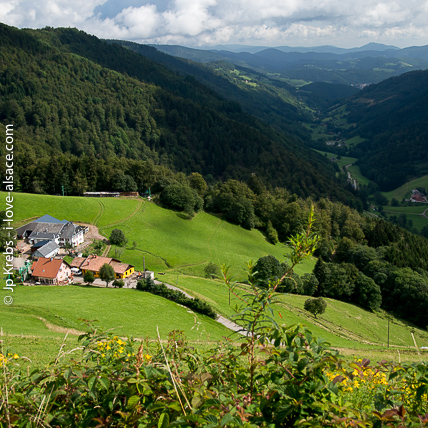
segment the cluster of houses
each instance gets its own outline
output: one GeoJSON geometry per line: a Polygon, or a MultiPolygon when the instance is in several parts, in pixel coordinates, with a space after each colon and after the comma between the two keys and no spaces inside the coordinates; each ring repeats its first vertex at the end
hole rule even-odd
{"type": "Polygon", "coordinates": [[[76,257],[70,264],[62,259],[56,258],[46,258],[42,257],[33,263],[31,270],[31,275],[38,284],[63,285],[69,284],[73,280],[75,273],[78,269],[83,276],[87,271],[92,272],[95,278],[100,278],[100,269],[104,264],[108,264],[112,266],[114,270],[116,279],[126,279],[134,273],[134,266],[124,263],[112,258],[91,255],[87,257],[76,257]]]}
{"type": "Polygon", "coordinates": [[[84,234],[88,231],[85,227],[78,225],[66,220],[61,221],[49,215],[45,215],[16,229],[16,234],[18,239],[22,239],[31,244],[31,250],[34,258],[43,257],[49,258],[57,255],[61,247],[72,248],[84,243],[84,234]]]}
{"type": "Polygon", "coordinates": [[[100,269],[105,263],[113,267],[116,279],[124,279],[134,274],[134,266],[122,262],[113,258],[91,255],[87,257],[75,257],[70,264],[57,256],[61,248],[75,248],[84,242],[84,235],[89,229],[66,220],[61,221],[49,215],[45,215],[21,227],[16,230],[17,238],[25,241],[31,246],[30,250],[32,259],[36,260],[30,265],[27,264],[29,273],[36,283],[56,285],[62,285],[71,283],[76,273],[83,275],[87,272],[92,272],[95,278],[100,278],[100,269]]]}

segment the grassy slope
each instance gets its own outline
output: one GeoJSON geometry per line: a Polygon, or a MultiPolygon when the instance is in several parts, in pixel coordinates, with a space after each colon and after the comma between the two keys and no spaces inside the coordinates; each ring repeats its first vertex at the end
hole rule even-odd
{"type": "MultiPolygon", "coordinates": [[[[15,226],[21,225],[28,219],[38,217],[47,213],[59,218],[96,224],[104,236],[108,237],[114,228],[119,228],[125,232],[128,242],[120,258],[136,266],[137,269],[143,270],[143,256],[146,260],[146,268],[158,272],[174,267],[182,267],[186,272],[202,274],[204,266],[210,261],[219,264],[224,263],[232,265],[238,274],[248,260],[270,254],[282,259],[286,249],[282,244],[273,245],[268,242],[260,231],[256,230],[249,231],[228,223],[215,216],[204,213],[200,213],[191,220],[183,219],[181,215],[140,199],[66,197],[20,194],[15,196],[15,226]]],[[[312,270],[314,262],[310,261],[303,268],[304,272],[312,270]]],[[[109,255],[114,256],[114,245],[109,255]]]]}
{"type": "Polygon", "coordinates": [[[14,296],[14,305],[3,308],[0,314],[0,324],[3,328],[3,332],[15,335],[41,335],[51,337],[63,336],[62,328],[54,331],[47,328],[41,318],[54,325],[65,329],[74,329],[78,331],[85,331],[85,325],[81,320],[97,320],[105,328],[113,328],[118,335],[131,335],[135,337],[156,337],[158,326],[161,337],[166,338],[168,332],[175,329],[183,329],[191,340],[206,340],[208,335],[214,341],[228,334],[228,330],[221,325],[205,316],[194,314],[184,307],[157,296],[129,289],[121,289],[73,286],[65,287],[52,287],[46,286],[30,287],[18,286],[14,296]]]}
{"type": "MultiPolygon", "coordinates": [[[[227,223],[212,215],[201,213],[191,220],[185,220],[175,213],[138,199],[97,199],[15,194],[15,225],[22,224],[28,219],[48,213],[56,217],[97,224],[104,235],[108,236],[114,227],[122,228],[129,240],[121,258],[142,268],[142,257],[146,258],[147,269],[166,271],[166,275],[158,277],[165,281],[177,285],[189,293],[207,300],[221,315],[230,316],[234,313],[228,302],[228,292],[220,282],[201,278],[204,266],[209,261],[232,265],[237,279],[245,279],[245,262],[270,253],[281,259],[286,249],[281,245],[272,246],[258,231],[248,231],[227,223]]],[[[183,329],[191,340],[218,339],[228,333],[225,329],[206,317],[198,316],[195,323],[195,316],[182,307],[158,297],[130,290],[120,290],[79,287],[18,287],[15,294],[15,304],[0,311],[0,325],[3,329],[3,333],[11,335],[9,342],[19,347],[19,336],[38,336],[32,339],[35,350],[40,345],[45,351],[55,349],[64,333],[50,330],[36,316],[43,318],[55,326],[84,330],[79,318],[99,320],[102,325],[113,328],[120,334],[155,337],[157,324],[163,337],[172,329],[183,329]]],[[[370,348],[385,345],[385,321],[374,315],[345,303],[330,301],[326,314],[317,321],[303,311],[304,296],[281,296],[282,302],[279,309],[283,318],[277,317],[279,323],[306,323],[316,336],[324,337],[336,347],[359,348],[370,348]]],[[[391,344],[398,346],[412,346],[408,329],[401,325],[391,336],[391,344]]],[[[310,272],[315,264],[313,260],[298,267],[297,273],[310,272]]],[[[428,337],[424,337],[420,346],[426,345],[428,337]]],[[[42,360],[47,357],[43,351],[42,360]]]]}
{"type": "MultiPolygon", "coordinates": [[[[172,211],[158,207],[153,203],[145,202],[134,216],[129,218],[118,224],[101,229],[105,236],[109,236],[114,226],[122,229],[128,239],[128,243],[121,257],[128,262],[134,264],[138,270],[143,268],[143,256],[146,260],[146,267],[157,272],[163,272],[172,268],[180,267],[184,272],[202,275],[204,266],[211,261],[217,264],[223,263],[232,265],[237,273],[244,267],[246,261],[270,254],[281,258],[286,251],[285,247],[280,244],[274,246],[267,242],[263,235],[257,230],[249,231],[228,223],[217,217],[206,213],[199,213],[191,220],[185,220],[178,214],[172,211]],[[136,245],[134,250],[134,240],[136,245]]],[[[109,254],[114,255],[114,246],[109,254]]],[[[309,268],[314,264],[309,262],[309,268]]]]}
{"type": "MultiPolygon", "coordinates": [[[[328,304],[326,312],[317,319],[303,309],[304,302],[309,297],[289,294],[279,294],[276,315],[276,319],[279,324],[294,324],[303,323],[312,331],[315,336],[322,337],[329,341],[333,346],[360,349],[385,347],[387,343],[387,322],[382,313],[375,314],[350,304],[326,298],[328,304]]],[[[239,299],[232,295],[230,306],[228,290],[221,281],[194,277],[171,272],[165,276],[165,281],[178,286],[195,297],[203,297],[223,315],[229,317],[234,314],[233,308],[239,303],[239,299]]],[[[414,345],[411,337],[409,328],[403,323],[398,320],[394,320],[390,327],[390,345],[396,347],[410,347],[414,345]]],[[[428,346],[428,333],[417,329],[416,338],[420,346],[428,346]]],[[[249,289],[243,284],[239,289],[242,294],[249,289]]]]}

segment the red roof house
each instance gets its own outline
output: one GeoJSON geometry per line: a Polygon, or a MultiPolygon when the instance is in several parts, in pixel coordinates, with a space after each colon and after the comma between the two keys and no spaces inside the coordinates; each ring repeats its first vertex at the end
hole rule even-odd
{"type": "Polygon", "coordinates": [[[37,261],[33,263],[32,268],[32,277],[38,282],[45,284],[57,285],[68,284],[71,276],[71,269],[69,264],[62,259],[46,258],[40,257],[37,261]]]}

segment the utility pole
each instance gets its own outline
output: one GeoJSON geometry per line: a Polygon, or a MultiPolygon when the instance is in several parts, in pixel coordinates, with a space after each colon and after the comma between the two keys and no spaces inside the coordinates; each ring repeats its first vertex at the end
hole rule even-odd
{"type": "Polygon", "coordinates": [[[388,316],[388,347],[389,349],[390,334],[390,319],[388,316]]]}

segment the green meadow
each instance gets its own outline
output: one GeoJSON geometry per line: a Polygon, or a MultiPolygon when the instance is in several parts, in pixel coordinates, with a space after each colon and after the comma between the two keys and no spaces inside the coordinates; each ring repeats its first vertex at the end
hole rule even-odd
{"type": "MultiPolygon", "coordinates": [[[[338,348],[375,349],[386,347],[388,342],[387,335],[388,323],[383,312],[373,313],[353,305],[327,298],[327,309],[325,313],[315,318],[309,313],[303,309],[304,303],[308,296],[303,296],[284,293],[278,293],[277,297],[278,301],[275,305],[275,319],[280,324],[304,324],[312,331],[315,336],[322,337],[338,348]]],[[[225,285],[219,280],[214,280],[183,275],[178,272],[172,272],[165,275],[165,282],[176,285],[189,294],[204,299],[220,313],[226,317],[230,317],[235,314],[234,307],[240,304],[240,299],[232,294],[229,301],[229,292],[225,285]]],[[[409,348],[414,346],[410,327],[396,318],[390,324],[390,346],[396,348],[409,348]]],[[[416,329],[415,336],[420,346],[428,346],[428,332],[416,329]]],[[[248,286],[240,284],[238,288],[238,296],[248,293],[248,286]]]]}
{"type": "MultiPolygon", "coordinates": [[[[405,214],[409,220],[412,220],[414,228],[420,231],[423,227],[428,225],[428,218],[422,215],[428,207],[428,204],[412,204],[408,206],[393,207],[389,205],[384,207],[384,211],[388,217],[393,216],[398,216],[401,214],[405,214]]],[[[400,203],[405,199],[410,199],[412,189],[419,187],[422,187],[428,190],[428,175],[424,176],[406,183],[393,191],[381,193],[390,201],[394,198],[398,200],[400,203]]]]}
{"type": "MultiPolygon", "coordinates": [[[[179,267],[189,273],[202,275],[204,266],[209,262],[232,265],[238,275],[249,259],[255,260],[270,253],[281,260],[288,249],[282,244],[271,245],[259,230],[249,231],[224,221],[219,217],[202,212],[189,220],[179,213],[159,207],[154,203],[143,199],[67,197],[24,194],[16,194],[15,199],[15,226],[19,226],[32,219],[48,214],[60,219],[65,219],[77,222],[91,223],[98,226],[101,234],[108,238],[115,227],[123,230],[128,241],[124,248],[111,247],[110,256],[115,256],[115,250],[119,250],[121,259],[135,266],[137,270],[143,270],[143,259],[145,259],[146,269],[161,272],[172,268],[179,267]]],[[[309,261],[305,269],[310,272],[315,261],[309,261]]]]}
{"type": "MultiPolygon", "coordinates": [[[[249,231],[226,222],[220,217],[201,212],[189,220],[180,214],[139,198],[92,198],[15,194],[15,227],[47,213],[57,218],[98,225],[101,235],[108,237],[115,227],[123,230],[128,241],[124,248],[111,247],[110,257],[119,251],[121,260],[134,265],[141,270],[145,259],[146,269],[154,271],[157,279],[177,286],[188,293],[207,301],[221,316],[232,317],[239,298],[231,294],[221,280],[204,279],[203,268],[210,262],[229,265],[237,282],[246,280],[246,262],[270,254],[283,260],[288,248],[281,244],[271,245],[258,230],[249,231]]],[[[171,330],[183,330],[191,341],[201,346],[208,341],[216,341],[231,334],[224,326],[204,316],[196,315],[188,309],[159,297],[134,290],[77,286],[58,287],[40,286],[35,287],[17,286],[14,295],[14,305],[1,307],[0,324],[3,346],[20,352],[41,363],[47,362],[58,350],[67,331],[67,350],[77,347],[77,335],[86,329],[84,320],[91,320],[121,336],[156,339],[158,332],[163,340],[171,330]]],[[[302,308],[307,297],[279,294],[275,314],[277,322],[288,324],[303,323],[317,336],[325,338],[335,347],[348,350],[351,355],[362,355],[369,351],[376,355],[389,352],[393,359],[397,350],[410,353],[408,358],[416,358],[409,327],[397,320],[390,324],[390,352],[386,346],[387,322],[382,314],[373,314],[351,305],[329,299],[326,313],[316,319],[302,308]]],[[[315,263],[314,258],[296,267],[297,274],[311,272],[315,263]]],[[[415,330],[415,336],[419,346],[428,346],[428,336],[426,332],[415,330]]],[[[238,296],[248,292],[248,286],[239,284],[238,296]]]]}
{"type": "Polygon", "coordinates": [[[326,156],[330,159],[332,157],[337,159],[336,163],[337,163],[340,168],[342,168],[347,165],[355,163],[357,160],[357,158],[343,156],[338,159],[336,154],[329,152],[325,151],[315,150],[316,151],[321,154],[321,155],[326,156]]]}

